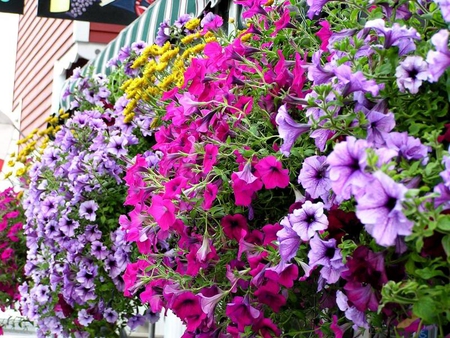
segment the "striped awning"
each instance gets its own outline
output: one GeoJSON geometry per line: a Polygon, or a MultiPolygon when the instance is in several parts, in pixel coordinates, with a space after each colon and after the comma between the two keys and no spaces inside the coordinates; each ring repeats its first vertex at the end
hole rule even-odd
{"type": "MultiPolygon", "coordinates": [[[[108,74],[110,71],[106,65],[108,61],[117,55],[122,47],[128,46],[137,41],[144,41],[150,44],[154,42],[159,25],[165,20],[169,20],[172,23],[183,14],[192,14],[198,17],[208,6],[213,7],[219,0],[157,0],[137,19],[119,33],[117,37],[108,44],[103,51],[99,53],[95,59],[90,61],[83,67],[82,74],[86,75],[91,65],[94,69],[94,73],[108,74]]],[[[60,107],[67,111],[70,105],[69,100],[60,100],[60,107]]],[[[70,85],[68,79],[63,86],[61,93],[70,85]]],[[[76,86],[76,83],[71,85],[76,86]]]]}

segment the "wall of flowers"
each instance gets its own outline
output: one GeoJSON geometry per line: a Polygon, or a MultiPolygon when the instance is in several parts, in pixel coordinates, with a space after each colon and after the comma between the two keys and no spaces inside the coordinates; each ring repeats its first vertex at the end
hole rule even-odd
{"type": "Polygon", "coordinates": [[[0,255],[0,300],[2,308],[16,306],[38,329],[38,337],[121,337],[145,322],[154,322],[169,309],[187,325],[183,337],[354,337],[364,333],[374,337],[411,337],[427,330],[442,338],[450,335],[450,195],[449,40],[450,4],[445,0],[392,0],[308,1],[236,0],[244,9],[245,29],[226,34],[222,17],[209,13],[198,19],[185,14],[175,22],[163,22],[153,45],[138,41],[120,51],[109,63],[112,75],[74,73],[75,90],[63,94],[71,97],[71,109],[49,119],[49,127],[20,141],[20,150],[14,161],[24,163],[20,175],[24,190],[19,196],[11,189],[1,193],[0,255]]]}

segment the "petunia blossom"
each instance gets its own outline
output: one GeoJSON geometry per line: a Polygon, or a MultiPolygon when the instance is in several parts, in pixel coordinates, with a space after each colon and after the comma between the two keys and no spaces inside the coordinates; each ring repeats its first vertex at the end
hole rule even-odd
{"type": "Polygon", "coordinates": [[[282,188],[286,188],[289,184],[289,173],[288,169],[283,169],[281,162],[277,160],[275,156],[269,156],[260,160],[255,166],[255,168],[266,188],[267,189],[273,189],[277,187],[282,188]]]}
{"type": "Polygon", "coordinates": [[[316,231],[325,230],[328,226],[328,221],[323,209],[323,203],[319,202],[314,204],[310,201],[306,201],[300,209],[295,209],[292,214],[288,216],[289,221],[292,226],[292,228],[299,236],[303,241],[309,241],[314,235],[316,231]]]}
{"type": "Polygon", "coordinates": [[[436,49],[436,51],[432,50],[428,51],[426,62],[428,63],[430,75],[429,80],[431,82],[437,82],[442,74],[443,74],[450,65],[450,52],[448,48],[449,32],[448,30],[441,30],[433,35],[431,39],[432,43],[436,49]]]}
{"type": "Polygon", "coordinates": [[[367,183],[364,194],[356,198],[357,202],[356,215],[365,226],[367,232],[371,234],[379,245],[386,246],[393,246],[398,236],[406,236],[411,234],[413,222],[407,219],[403,212],[402,202],[404,201],[407,188],[401,184],[396,183],[394,180],[382,172],[378,171],[373,174],[374,180],[367,183]]]}
{"type": "Polygon", "coordinates": [[[302,185],[306,192],[310,194],[312,198],[316,199],[329,193],[331,188],[331,182],[329,178],[328,164],[327,164],[325,156],[312,156],[307,158],[303,161],[303,165],[298,178],[298,182],[302,185]]]}
{"type": "Polygon", "coordinates": [[[412,94],[416,94],[422,84],[422,82],[427,80],[430,76],[428,65],[421,56],[408,56],[404,61],[400,62],[399,66],[396,68],[396,72],[397,84],[401,92],[405,92],[406,89],[412,94]]]}
{"type": "Polygon", "coordinates": [[[310,126],[307,124],[301,124],[294,121],[291,116],[287,113],[286,105],[282,105],[279,109],[275,119],[276,123],[278,127],[278,132],[280,136],[283,140],[283,145],[279,148],[282,154],[288,157],[291,149],[298,137],[303,134],[310,130],[310,126]]]}

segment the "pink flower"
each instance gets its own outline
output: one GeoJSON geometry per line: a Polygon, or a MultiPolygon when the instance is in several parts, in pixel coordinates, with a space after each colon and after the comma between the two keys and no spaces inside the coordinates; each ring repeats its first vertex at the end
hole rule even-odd
{"type": "Polygon", "coordinates": [[[231,239],[238,241],[246,235],[248,231],[248,226],[246,218],[240,214],[234,215],[227,215],[221,219],[221,223],[224,232],[227,237],[231,239]]]}
{"type": "Polygon", "coordinates": [[[246,181],[239,178],[237,173],[233,173],[231,177],[232,181],[232,186],[235,197],[235,204],[238,206],[248,206],[251,204],[252,200],[256,194],[255,193],[262,188],[263,184],[261,180],[257,179],[251,183],[246,182],[246,181]]]}
{"type": "Polygon", "coordinates": [[[164,184],[165,189],[164,198],[171,199],[176,198],[174,197],[179,197],[182,189],[185,188],[188,180],[187,178],[180,176],[179,176],[164,184]]]}
{"type": "Polygon", "coordinates": [[[11,248],[6,248],[8,249],[5,249],[2,253],[0,257],[3,262],[4,260],[4,262],[8,260],[13,256],[14,252],[15,251],[11,248]]]}
{"type": "Polygon", "coordinates": [[[329,22],[325,21],[322,21],[318,23],[323,27],[316,33],[316,35],[322,42],[320,46],[320,50],[326,51],[328,46],[329,40],[332,34],[331,29],[330,31],[330,26],[329,22]]]}
{"type": "Polygon", "coordinates": [[[210,183],[206,185],[206,186],[203,197],[204,199],[202,203],[202,208],[205,210],[209,210],[213,204],[216,198],[218,190],[218,186],[214,183],[210,183]]]}
{"type": "Polygon", "coordinates": [[[246,326],[249,326],[255,323],[255,320],[260,316],[261,312],[255,308],[250,305],[248,298],[245,298],[237,296],[233,298],[233,302],[227,304],[226,311],[226,315],[230,318],[232,322],[236,323],[240,332],[244,332],[246,326]]]}
{"type": "Polygon", "coordinates": [[[206,314],[202,310],[199,297],[195,295],[191,292],[184,292],[179,294],[173,298],[173,302],[172,309],[175,315],[177,315],[180,319],[186,323],[188,331],[194,331],[201,325],[202,321],[206,318],[206,314]]]}
{"type": "Polygon", "coordinates": [[[167,230],[174,224],[176,219],[175,216],[175,207],[173,203],[169,200],[162,197],[158,195],[154,195],[152,198],[152,204],[148,211],[150,215],[152,215],[155,220],[161,228],[163,230],[167,230]]]}
{"type": "Polygon", "coordinates": [[[274,156],[268,156],[259,161],[255,167],[263,182],[267,190],[268,189],[272,189],[277,187],[282,188],[286,188],[289,184],[289,172],[287,169],[283,169],[281,162],[277,160],[274,156]]]}
{"type": "Polygon", "coordinates": [[[213,165],[215,164],[217,160],[217,156],[219,149],[219,147],[215,145],[211,144],[207,144],[205,147],[205,153],[203,161],[203,172],[204,174],[208,174],[212,169],[213,165]]]}

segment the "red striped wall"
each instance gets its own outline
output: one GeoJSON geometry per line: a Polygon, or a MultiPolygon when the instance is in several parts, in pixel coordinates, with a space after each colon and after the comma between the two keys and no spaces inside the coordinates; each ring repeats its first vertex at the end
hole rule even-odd
{"type": "Polygon", "coordinates": [[[22,100],[22,115],[21,128],[25,135],[35,128],[44,127],[46,118],[51,114],[51,101],[54,63],[66,53],[73,46],[73,21],[37,17],[37,0],[25,0],[24,15],[20,17],[18,37],[17,54],[15,70],[14,98],[13,105],[15,109],[22,100]]]}

